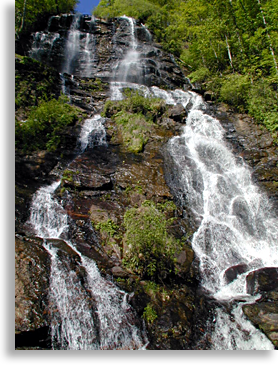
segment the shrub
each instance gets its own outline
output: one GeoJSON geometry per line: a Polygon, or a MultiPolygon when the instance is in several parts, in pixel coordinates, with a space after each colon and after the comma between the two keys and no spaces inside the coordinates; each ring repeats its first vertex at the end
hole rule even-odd
{"type": "Polygon", "coordinates": [[[64,134],[68,126],[75,124],[78,119],[79,113],[78,109],[68,104],[67,103],[67,97],[61,96],[58,100],[54,99],[49,101],[44,101],[40,103],[38,107],[33,108],[26,122],[16,122],[16,127],[15,131],[16,135],[16,148],[22,149],[26,152],[28,152],[47,149],[49,151],[55,151],[64,142],[65,138],[64,134]]]}
{"type": "Polygon", "coordinates": [[[198,82],[203,82],[209,78],[210,77],[210,73],[209,69],[205,67],[202,67],[193,72],[187,77],[189,77],[191,82],[193,83],[198,82]]]}
{"type": "Polygon", "coordinates": [[[120,113],[116,115],[115,120],[120,129],[123,141],[123,144],[127,147],[130,152],[137,153],[142,152],[144,147],[148,140],[151,129],[151,124],[153,123],[147,121],[144,116],[140,114],[136,114],[124,113],[120,112],[120,113]]]}
{"type": "Polygon", "coordinates": [[[274,87],[277,87],[277,83],[272,84],[264,79],[262,79],[253,84],[250,89],[247,102],[248,106],[248,110],[251,115],[259,122],[265,125],[267,129],[271,132],[275,142],[278,143],[278,94],[274,87]]]}
{"type": "Polygon", "coordinates": [[[129,268],[141,276],[153,280],[163,281],[174,269],[174,265],[175,261],[174,254],[179,251],[181,247],[181,243],[173,237],[168,234],[167,229],[169,223],[164,214],[153,202],[147,200],[138,208],[132,208],[125,213],[124,218],[125,233],[124,238],[124,264],[129,268]]]}
{"type": "Polygon", "coordinates": [[[145,308],[142,316],[147,323],[152,324],[157,318],[158,317],[156,312],[152,305],[149,302],[145,308]]]}
{"type": "Polygon", "coordinates": [[[222,84],[220,91],[220,96],[221,100],[237,108],[240,106],[244,108],[246,107],[246,101],[248,93],[250,86],[250,82],[247,75],[243,76],[239,74],[233,74],[226,77],[222,84]]]}

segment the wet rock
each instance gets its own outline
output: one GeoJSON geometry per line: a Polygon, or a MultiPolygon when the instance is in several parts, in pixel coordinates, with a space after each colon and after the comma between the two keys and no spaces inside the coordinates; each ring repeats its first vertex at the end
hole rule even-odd
{"type": "Polygon", "coordinates": [[[278,348],[278,301],[270,303],[266,302],[252,304],[243,306],[243,311],[250,321],[263,332],[264,332],[269,339],[274,345],[277,350],[278,348]]]}
{"type": "Polygon", "coordinates": [[[129,274],[124,270],[120,267],[118,266],[114,266],[111,270],[113,276],[117,278],[117,277],[124,278],[128,277],[129,274]]]}
{"type": "Polygon", "coordinates": [[[247,283],[247,293],[253,295],[260,293],[268,292],[273,290],[278,291],[278,268],[273,267],[269,267],[267,268],[263,268],[252,272],[248,274],[246,279],[247,283]]]}
{"type": "Polygon", "coordinates": [[[48,326],[48,314],[47,310],[48,306],[48,301],[47,297],[48,293],[50,268],[50,258],[43,246],[43,240],[39,238],[25,237],[19,236],[15,238],[15,330],[17,334],[24,331],[34,331],[48,326]]]}
{"type": "Polygon", "coordinates": [[[264,332],[277,349],[278,347],[278,268],[274,267],[269,267],[267,268],[263,268],[253,271],[248,274],[246,279],[247,285],[247,293],[252,295],[261,294],[261,298],[256,303],[245,305],[243,307],[243,311],[250,321],[262,331],[264,332]]]}
{"type": "Polygon", "coordinates": [[[233,281],[237,278],[237,276],[247,271],[248,271],[248,265],[244,263],[243,263],[236,265],[229,268],[225,271],[224,276],[225,281],[226,279],[227,284],[231,283],[233,281]]]}
{"type": "Polygon", "coordinates": [[[182,104],[178,104],[172,107],[168,110],[168,114],[169,118],[170,118],[178,122],[182,122],[183,120],[187,115],[186,111],[183,106],[182,104]]]}
{"type": "Polygon", "coordinates": [[[223,104],[218,104],[214,109],[218,117],[226,131],[235,153],[239,155],[247,164],[253,168],[253,178],[260,183],[261,188],[265,191],[273,205],[274,210],[278,211],[278,175],[277,166],[278,160],[277,145],[273,144],[273,139],[270,132],[265,129],[262,125],[258,125],[250,116],[244,114],[240,114],[229,111],[227,106],[223,104]]]}
{"type": "Polygon", "coordinates": [[[112,184],[111,175],[115,172],[117,161],[117,156],[110,151],[104,148],[95,148],[92,152],[88,151],[75,159],[68,167],[62,179],[65,187],[70,187],[74,189],[83,190],[109,190],[112,188],[112,184]]]}
{"type": "Polygon", "coordinates": [[[191,330],[194,307],[194,292],[185,286],[182,286],[178,289],[168,291],[164,288],[163,292],[158,289],[150,289],[148,282],[141,282],[135,290],[134,294],[131,299],[131,303],[138,313],[142,315],[146,310],[146,308],[152,308],[151,313],[155,316],[145,315],[145,320],[148,333],[149,344],[147,349],[157,350],[176,349],[189,349],[192,334],[191,330]]]}
{"type": "MultiPolygon", "coordinates": [[[[86,65],[86,57],[81,56],[71,64],[71,69],[70,73],[78,77],[88,76],[93,77],[98,77],[106,82],[117,76],[116,60],[124,58],[130,46],[130,24],[126,19],[122,18],[110,19],[109,21],[105,21],[98,19],[91,23],[88,16],[81,16],[79,25],[81,48],[85,48],[86,33],[91,34],[94,45],[93,53],[95,58],[91,60],[91,66],[89,74],[86,65]]],[[[139,81],[146,85],[166,86],[172,88],[185,86],[189,87],[188,81],[184,76],[179,67],[172,56],[165,53],[159,45],[151,41],[150,35],[142,25],[135,23],[135,31],[138,37],[138,44],[137,49],[140,54],[140,61],[134,70],[131,69],[128,75],[128,81],[135,82],[139,81]]],[[[28,54],[40,61],[53,67],[60,72],[65,72],[65,52],[67,41],[67,35],[73,21],[73,15],[69,14],[53,17],[46,25],[45,23],[45,31],[40,33],[34,33],[22,36],[22,40],[17,42],[16,49],[18,53],[28,55],[28,54]],[[44,41],[40,40],[42,35],[44,35],[44,41]],[[37,46],[40,51],[35,51],[37,46]]],[[[85,110],[93,110],[94,104],[73,96],[73,101],[85,110]]]]}
{"type": "Polygon", "coordinates": [[[181,252],[179,254],[176,259],[176,265],[178,269],[180,275],[188,274],[191,268],[194,258],[194,252],[192,248],[188,246],[185,246],[181,252]]]}

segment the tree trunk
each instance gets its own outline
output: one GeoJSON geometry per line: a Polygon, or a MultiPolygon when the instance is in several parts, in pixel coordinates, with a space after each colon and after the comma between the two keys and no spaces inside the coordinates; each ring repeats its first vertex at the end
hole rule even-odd
{"type": "Polygon", "coordinates": [[[267,23],[262,9],[260,0],[257,0],[257,2],[259,6],[263,21],[266,31],[269,41],[269,49],[272,55],[273,60],[276,71],[277,76],[278,74],[278,68],[276,59],[274,51],[272,44],[270,35],[267,29],[267,23]]]}
{"type": "Polygon", "coordinates": [[[19,33],[23,30],[25,21],[26,12],[26,8],[27,0],[25,0],[24,3],[23,9],[23,13],[22,18],[21,25],[18,32],[19,33]]]}
{"type": "Polygon", "coordinates": [[[229,58],[230,65],[234,73],[233,61],[232,63],[232,57],[229,44],[228,41],[227,35],[225,33],[225,35],[227,50],[229,58]]]}

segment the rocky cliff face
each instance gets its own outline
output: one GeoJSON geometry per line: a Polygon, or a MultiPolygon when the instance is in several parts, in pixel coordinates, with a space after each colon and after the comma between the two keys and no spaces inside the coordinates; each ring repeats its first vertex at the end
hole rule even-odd
{"type": "MultiPolygon", "coordinates": [[[[18,347],[50,348],[49,329],[50,325],[49,312],[51,305],[49,299],[50,258],[41,240],[37,238],[28,220],[31,199],[36,189],[61,178],[61,184],[54,194],[69,216],[69,233],[79,252],[95,261],[103,277],[115,283],[130,294],[127,298],[137,313],[140,324],[145,319],[150,349],[207,349],[211,347],[211,337],[204,329],[205,322],[212,323],[212,310],[216,305],[215,301],[207,299],[206,295],[198,290],[199,280],[198,263],[191,246],[191,238],[198,225],[188,207],[181,206],[176,198],[175,188],[171,183],[172,167],[164,148],[167,141],[181,131],[187,111],[180,103],[174,107],[167,106],[157,120],[141,153],[132,153],[123,142],[121,131],[111,116],[107,117],[104,124],[107,135],[108,146],[89,146],[82,154],[77,142],[83,123],[78,123],[68,130],[65,144],[55,153],[40,151],[27,155],[18,151],[16,156],[16,326],[18,347]],[[169,202],[176,204],[174,209],[162,213],[173,222],[168,228],[168,233],[177,239],[185,238],[182,250],[175,257],[175,272],[163,278],[164,282],[156,283],[143,279],[123,265],[124,245],[120,235],[124,233],[124,214],[130,208],[139,208],[146,199],[165,208],[169,202]],[[102,223],[113,222],[119,231],[116,235],[101,229],[102,223]]],[[[71,103],[79,108],[81,115],[86,119],[102,111],[107,98],[111,97],[111,83],[120,79],[126,82],[139,82],[144,85],[172,89],[179,87],[185,89],[190,87],[188,81],[172,57],[151,41],[151,36],[141,24],[133,23],[137,41],[136,50],[140,55],[139,63],[131,53],[128,74],[124,75],[121,65],[129,50],[132,35],[129,21],[124,18],[107,21],[70,15],[51,17],[46,29],[30,35],[17,44],[17,51],[40,61],[53,76],[59,88],[70,97],[71,103]]],[[[241,115],[234,116],[223,107],[208,105],[208,112],[220,118],[226,131],[226,140],[231,142],[235,153],[247,161],[255,170],[255,178],[262,183],[272,200],[277,202],[277,148],[267,132],[259,130],[252,121],[241,115]]],[[[78,256],[62,240],[53,243],[64,263],[75,272],[83,291],[88,293],[88,285],[78,256]]],[[[269,289],[274,305],[264,307],[266,320],[277,304],[277,287],[269,289]]],[[[17,61],[16,68],[18,74],[33,73],[32,69],[27,70],[17,61]]],[[[244,310],[254,323],[259,323],[254,314],[257,308],[244,310]]],[[[21,108],[16,114],[21,121],[26,115],[26,110],[21,108]]],[[[268,337],[277,345],[276,327],[268,337]]]]}
{"type": "MultiPolygon", "coordinates": [[[[81,77],[97,77],[104,81],[117,81],[121,71],[119,64],[126,54],[130,46],[131,31],[128,20],[124,17],[105,21],[87,16],[62,15],[49,18],[47,29],[34,33],[28,38],[21,41],[24,47],[18,43],[16,51],[21,54],[23,53],[53,67],[61,72],[81,77]]],[[[159,44],[154,43],[148,30],[142,25],[135,23],[134,30],[138,44],[136,49],[140,55],[139,63],[141,78],[140,83],[150,86],[155,85],[169,88],[182,87],[189,83],[183,74],[172,56],[164,52],[159,44]]],[[[129,71],[126,82],[138,82],[137,76],[138,70],[133,69],[134,64],[129,71]]]]}

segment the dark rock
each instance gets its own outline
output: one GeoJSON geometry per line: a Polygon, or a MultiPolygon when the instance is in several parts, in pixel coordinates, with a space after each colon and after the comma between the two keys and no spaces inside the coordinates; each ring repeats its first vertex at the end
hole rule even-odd
{"type": "Polygon", "coordinates": [[[94,148],[93,152],[89,151],[76,158],[68,167],[67,174],[63,180],[63,184],[65,187],[69,187],[80,190],[109,190],[112,188],[112,184],[111,175],[115,172],[116,166],[118,162],[117,156],[110,151],[105,148],[99,148],[94,148]]]}
{"type": "Polygon", "coordinates": [[[111,271],[113,276],[117,278],[117,277],[124,278],[128,277],[129,274],[124,270],[120,267],[118,266],[114,266],[111,271]]]}
{"type": "Polygon", "coordinates": [[[225,271],[224,276],[225,279],[227,283],[228,284],[235,280],[237,277],[239,275],[247,271],[248,271],[249,268],[247,264],[243,263],[236,265],[229,268],[225,271]]]}
{"type": "Polygon", "coordinates": [[[269,267],[267,268],[263,268],[252,272],[248,274],[246,279],[247,283],[247,293],[253,295],[255,295],[259,293],[270,292],[268,291],[278,290],[278,268],[273,267],[269,267]]]}
{"type": "Polygon", "coordinates": [[[48,294],[50,267],[50,258],[43,246],[43,240],[39,238],[25,237],[19,237],[21,236],[15,238],[15,330],[17,334],[24,331],[33,331],[41,329],[48,326],[49,322],[47,309],[48,307],[48,294]]]}
{"type": "Polygon", "coordinates": [[[178,122],[182,122],[183,120],[187,115],[186,111],[183,106],[182,104],[178,104],[172,107],[168,110],[168,114],[169,118],[171,118],[178,122]]]}
{"type": "Polygon", "coordinates": [[[249,304],[243,306],[243,311],[250,321],[263,332],[264,332],[269,339],[274,345],[277,350],[278,348],[278,301],[270,303],[266,302],[259,303],[249,304]]]}
{"type": "Polygon", "coordinates": [[[179,272],[179,275],[183,274],[187,274],[190,271],[192,263],[194,259],[194,252],[192,248],[188,246],[185,246],[181,252],[179,254],[176,259],[176,264],[178,268],[179,272]]]}
{"type": "Polygon", "coordinates": [[[258,124],[249,116],[244,114],[240,114],[229,111],[227,106],[223,104],[218,104],[212,109],[217,113],[217,117],[221,122],[227,133],[231,137],[229,140],[233,148],[235,154],[239,155],[247,164],[253,168],[253,177],[255,181],[259,182],[261,188],[265,191],[269,198],[274,210],[278,213],[278,175],[277,166],[278,160],[277,145],[273,144],[273,139],[270,132],[266,130],[263,126],[258,124]]]}
{"type": "MultiPolygon", "coordinates": [[[[115,69],[116,60],[123,58],[130,46],[130,31],[129,22],[123,18],[112,19],[108,21],[103,21],[96,18],[94,24],[90,24],[90,19],[86,15],[80,17],[79,27],[81,47],[80,53],[78,58],[72,60],[69,73],[79,77],[99,77],[106,81],[111,81],[112,78],[118,78],[119,69],[115,69]],[[86,33],[92,34],[94,41],[94,56],[91,62],[90,71],[86,66],[86,57],[82,53],[82,49],[85,49],[86,33]]],[[[142,25],[136,24],[135,29],[138,40],[138,45],[137,49],[141,56],[140,61],[135,68],[131,69],[128,75],[128,81],[142,83],[146,85],[166,86],[172,88],[185,86],[189,87],[188,81],[184,76],[174,58],[164,52],[159,45],[152,42],[149,34],[142,25]]],[[[16,50],[21,54],[29,55],[34,58],[57,69],[60,72],[65,72],[65,66],[66,62],[65,53],[67,36],[73,20],[73,15],[69,14],[67,15],[55,16],[50,19],[44,31],[32,33],[29,37],[25,35],[21,42],[18,40],[16,50]]],[[[92,105],[88,104],[81,99],[73,97],[74,102],[85,110],[92,110],[92,105]]]]}

